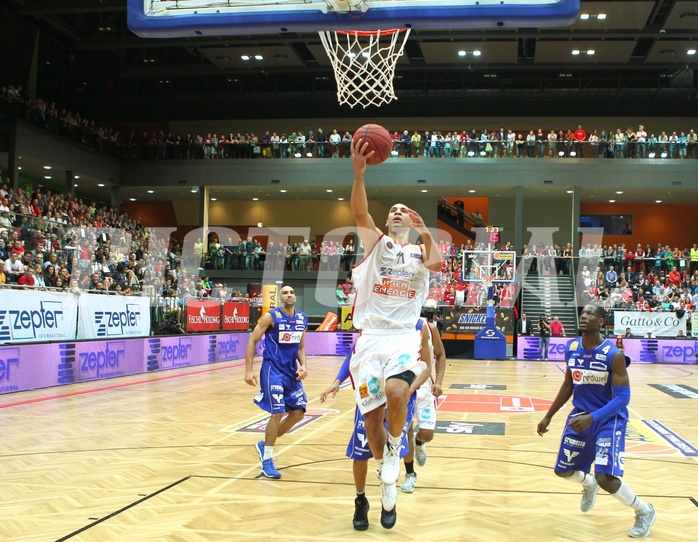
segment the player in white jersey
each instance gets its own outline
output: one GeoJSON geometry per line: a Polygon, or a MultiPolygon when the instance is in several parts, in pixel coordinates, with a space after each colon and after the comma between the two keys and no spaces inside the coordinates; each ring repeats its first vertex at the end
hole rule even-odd
{"type": "Polygon", "coordinates": [[[413,435],[414,420],[410,426],[408,433],[409,437],[409,451],[403,458],[406,470],[405,478],[401,488],[402,492],[413,493],[417,485],[417,476],[414,470],[414,460],[420,466],[424,466],[427,458],[425,444],[433,440],[436,423],[436,400],[442,393],[442,387],[446,364],[446,357],[444,348],[435,323],[429,323],[428,327],[430,343],[430,350],[433,354],[434,375],[425,381],[417,390],[416,408],[415,415],[417,422],[417,432],[413,435]]]}
{"type": "Polygon", "coordinates": [[[421,338],[415,327],[428,291],[429,270],[441,271],[441,256],[429,231],[418,213],[399,203],[390,208],[387,222],[388,232],[387,236],[378,228],[369,212],[364,177],[368,157],[373,154],[362,139],[357,139],[351,143],[354,172],[351,205],[360,238],[365,248],[364,260],[354,268],[352,275],[357,292],[354,304],[353,317],[354,326],[361,331],[351,363],[351,374],[355,384],[357,404],[364,418],[370,448],[381,472],[382,507],[387,513],[395,514],[396,484],[400,470],[399,452],[402,433],[406,419],[410,385],[426,366],[419,356],[421,338]],[[422,237],[423,244],[411,244],[409,237],[412,228],[422,237]],[[388,426],[387,433],[383,424],[384,416],[388,426]]]}

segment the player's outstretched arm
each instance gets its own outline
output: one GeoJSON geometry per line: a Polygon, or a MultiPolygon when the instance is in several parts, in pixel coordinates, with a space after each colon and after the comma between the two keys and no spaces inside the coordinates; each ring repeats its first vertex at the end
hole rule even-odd
{"type": "Polygon", "coordinates": [[[571,374],[568,368],[565,374],[565,378],[556,397],[548,411],[542,420],[538,423],[537,432],[541,437],[548,431],[548,427],[553,417],[572,396],[573,392],[573,384],[571,374]]]}
{"type": "Polygon", "coordinates": [[[244,379],[246,383],[252,386],[258,386],[258,381],[257,376],[253,369],[254,356],[255,354],[257,344],[269,327],[273,325],[273,318],[269,312],[267,312],[259,319],[247,344],[245,358],[245,374],[244,379]]]}
{"type": "Polygon", "coordinates": [[[377,228],[373,219],[368,210],[368,200],[365,187],[364,177],[367,164],[367,159],[375,153],[373,151],[367,152],[368,144],[360,138],[352,141],[352,156],[354,171],[354,181],[351,196],[351,205],[352,211],[358,230],[358,234],[365,248],[367,254],[374,246],[382,232],[377,228]]]}

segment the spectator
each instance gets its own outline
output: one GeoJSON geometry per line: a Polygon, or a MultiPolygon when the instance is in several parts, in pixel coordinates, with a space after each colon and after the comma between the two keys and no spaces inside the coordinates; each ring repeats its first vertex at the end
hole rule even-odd
{"type": "Polygon", "coordinates": [[[551,327],[548,321],[547,314],[540,317],[538,324],[539,339],[538,356],[538,360],[548,360],[551,327]]]}
{"type": "Polygon", "coordinates": [[[633,338],[632,331],[631,333],[631,328],[626,328],[625,333],[623,336],[623,338],[633,338]]]}
{"type": "Polygon", "coordinates": [[[4,269],[5,265],[4,261],[0,261],[0,285],[3,285],[7,283],[7,277],[4,269]]]}
{"type": "Polygon", "coordinates": [[[33,287],[36,283],[34,275],[34,268],[30,267],[26,267],[25,273],[20,276],[17,281],[18,285],[22,286],[26,286],[33,287]]]}
{"type": "Polygon", "coordinates": [[[10,252],[10,256],[5,262],[5,272],[7,276],[8,282],[16,283],[23,274],[24,272],[24,266],[19,259],[16,252],[10,252]]]}
{"type": "Polygon", "coordinates": [[[341,283],[337,285],[337,286],[335,294],[336,294],[336,299],[339,304],[346,304],[347,300],[347,295],[343,292],[342,285],[341,283]]]}
{"type": "Polygon", "coordinates": [[[559,321],[559,317],[555,316],[550,324],[551,335],[555,337],[560,336],[565,337],[566,335],[564,325],[559,321]]]}
{"type": "Polygon", "coordinates": [[[533,335],[533,326],[530,320],[527,319],[527,314],[523,312],[521,318],[517,322],[517,335],[520,336],[524,335],[525,336],[529,336],[533,335]]]}

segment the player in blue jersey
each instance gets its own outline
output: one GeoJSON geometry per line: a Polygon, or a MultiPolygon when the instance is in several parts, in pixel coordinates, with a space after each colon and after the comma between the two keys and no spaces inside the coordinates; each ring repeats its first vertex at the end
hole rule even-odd
{"type": "Polygon", "coordinates": [[[652,505],[644,502],[621,480],[625,463],[624,441],[628,416],[627,406],[630,399],[629,377],[626,369],[629,359],[609,340],[604,340],[600,333],[605,320],[605,311],[600,305],[590,304],[584,307],[579,322],[582,336],[567,343],[566,354],[567,368],[564,381],[548,412],[538,424],[537,431],[540,436],[547,432],[552,418],[571,397],[573,406],[564,431],[555,470],[556,475],[568,480],[583,484],[581,510],[586,513],[593,508],[599,489],[604,489],[615,498],[635,511],[636,521],[628,535],[632,537],[644,537],[648,535],[657,515],[652,505]],[[595,474],[590,474],[593,463],[595,474]]]}
{"type": "Polygon", "coordinates": [[[282,476],[276,468],[272,457],[276,439],[284,434],[303,418],[306,409],[307,399],[301,382],[307,375],[307,369],[305,347],[305,330],[307,326],[307,315],[295,309],[296,297],[293,287],[283,286],[280,293],[280,307],[271,309],[260,318],[247,345],[245,360],[245,382],[252,386],[260,386],[260,391],[253,401],[261,408],[271,414],[265,430],[265,439],[257,443],[255,447],[262,463],[261,474],[269,478],[277,479],[282,476]],[[257,344],[264,334],[265,346],[259,381],[253,369],[253,361],[257,344]]]}
{"type": "MultiPolygon", "coordinates": [[[[365,488],[368,469],[368,461],[373,455],[369,446],[364,419],[357,404],[355,408],[354,421],[354,429],[346,451],[346,456],[353,460],[352,468],[356,491],[355,506],[353,525],[356,530],[366,530],[369,526],[368,518],[369,504],[365,494],[365,488]]],[[[431,370],[430,363],[425,370],[415,378],[409,389],[409,400],[407,406],[407,417],[402,433],[399,457],[403,457],[409,452],[409,435],[408,431],[414,415],[416,403],[416,391],[429,377],[431,370]]],[[[350,352],[345,359],[333,383],[321,395],[321,403],[325,401],[330,395],[334,397],[342,384],[350,375],[349,369],[353,352],[350,352]]],[[[382,496],[381,525],[388,530],[396,524],[396,508],[393,504],[390,509],[386,511],[385,500],[394,502],[394,497],[385,494],[385,484],[381,484],[382,496]]],[[[417,328],[422,334],[422,349],[420,356],[424,359],[431,359],[432,353],[427,325],[423,325],[424,321],[420,319],[417,328]]]]}

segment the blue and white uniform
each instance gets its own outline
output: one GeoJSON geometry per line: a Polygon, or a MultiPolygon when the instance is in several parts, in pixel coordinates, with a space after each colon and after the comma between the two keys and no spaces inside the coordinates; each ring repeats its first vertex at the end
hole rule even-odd
{"type": "Polygon", "coordinates": [[[307,398],[302,385],[297,379],[297,362],[300,343],[307,325],[307,316],[302,312],[295,310],[293,316],[289,316],[280,308],[275,308],[270,311],[274,323],[265,331],[265,346],[260,374],[260,391],[254,400],[257,405],[264,410],[273,414],[278,414],[293,410],[306,409],[307,398]]]}
{"type": "MultiPolygon", "coordinates": [[[[367,460],[373,458],[368,442],[363,415],[357,405],[355,408],[354,423],[354,429],[346,451],[346,456],[351,459],[358,460],[367,460]]],[[[414,416],[417,395],[415,391],[410,397],[407,407],[407,417],[405,426],[403,429],[400,453],[400,457],[404,457],[409,452],[408,432],[411,422],[414,416]]],[[[349,368],[353,352],[350,352],[346,357],[337,375],[336,379],[342,382],[350,376],[349,368]]]]}
{"type": "Polygon", "coordinates": [[[568,418],[555,468],[557,472],[581,471],[590,473],[591,465],[595,463],[595,472],[616,476],[623,476],[625,457],[625,436],[629,410],[625,407],[605,421],[593,422],[591,426],[578,434],[569,427],[570,420],[577,415],[591,413],[607,405],[614,397],[611,370],[613,359],[620,350],[611,341],[606,340],[594,349],[587,350],[583,347],[581,337],[567,343],[565,355],[574,387],[572,402],[574,407],[568,418]]]}

